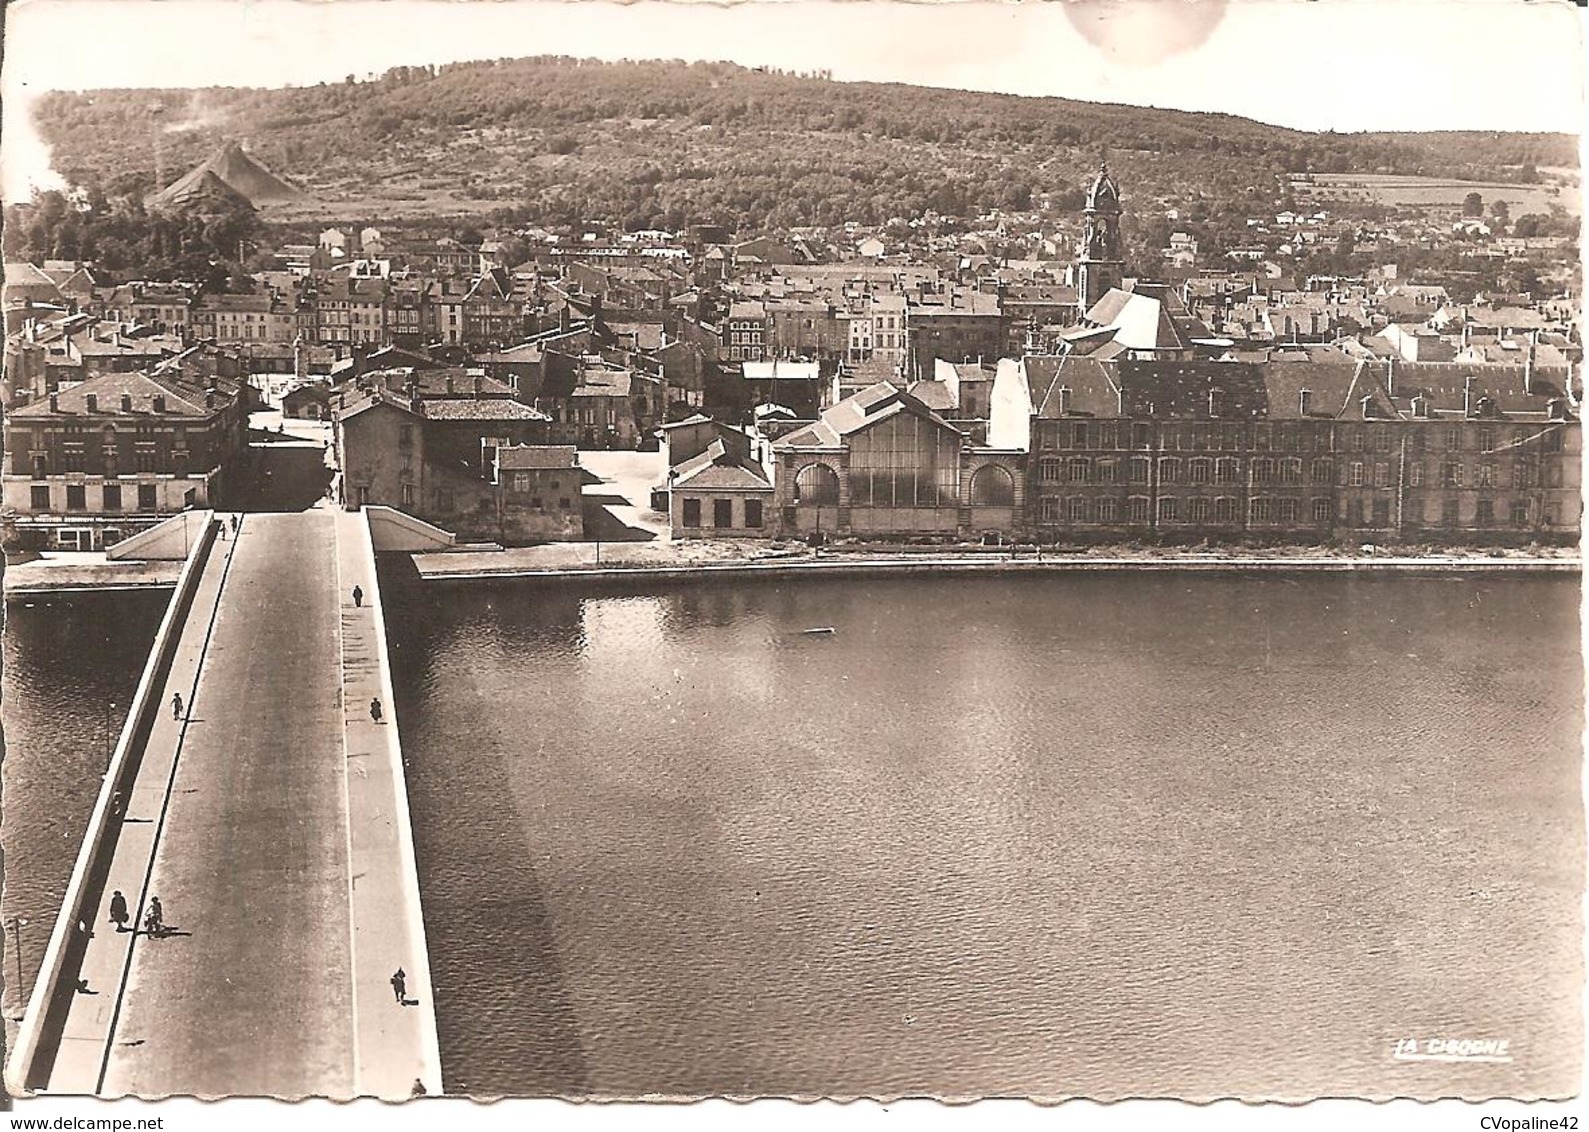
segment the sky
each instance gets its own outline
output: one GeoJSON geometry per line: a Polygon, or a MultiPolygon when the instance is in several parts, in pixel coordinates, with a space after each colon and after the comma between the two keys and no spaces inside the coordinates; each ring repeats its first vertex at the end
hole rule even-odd
{"type": "Polygon", "coordinates": [[[630,5],[588,0],[14,0],[7,9],[5,54],[0,71],[0,191],[11,200],[52,182],[48,153],[31,120],[32,97],[49,89],[299,85],[379,72],[391,66],[542,54],[605,58],[723,59],[800,71],[831,70],[835,79],[882,81],[1231,113],[1307,130],[1517,129],[1583,132],[1584,17],[1566,0],[948,0],[933,2],[778,0],[638,0],[630,5]]]}

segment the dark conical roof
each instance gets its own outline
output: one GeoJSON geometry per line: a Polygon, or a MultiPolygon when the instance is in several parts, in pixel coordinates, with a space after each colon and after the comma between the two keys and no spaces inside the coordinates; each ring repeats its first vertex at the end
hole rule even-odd
{"type": "Polygon", "coordinates": [[[158,207],[190,211],[197,208],[214,207],[231,208],[238,204],[251,205],[246,198],[210,169],[201,168],[170,187],[156,198],[153,204],[158,207]]]}
{"type": "Polygon", "coordinates": [[[171,185],[160,191],[151,199],[150,206],[182,206],[184,201],[191,200],[202,184],[211,179],[219,181],[238,198],[253,206],[294,199],[300,195],[300,191],[272,173],[235,143],[228,143],[202,164],[171,185]]]}
{"type": "Polygon", "coordinates": [[[1086,201],[1086,209],[1100,211],[1119,211],[1119,190],[1111,176],[1106,162],[1101,162],[1098,174],[1088,191],[1086,201]]]}

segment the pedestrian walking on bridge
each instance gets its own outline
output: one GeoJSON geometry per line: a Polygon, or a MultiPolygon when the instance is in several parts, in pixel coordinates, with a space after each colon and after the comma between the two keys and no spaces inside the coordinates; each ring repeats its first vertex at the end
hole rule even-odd
{"type": "Polygon", "coordinates": [[[396,1001],[399,1005],[406,1005],[406,974],[401,967],[390,977],[390,982],[393,988],[396,1001]]]}
{"type": "Polygon", "coordinates": [[[351,594],[355,607],[358,608],[362,606],[362,601],[364,595],[362,589],[359,585],[355,584],[352,589],[351,594]]]}
{"type": "Polygon", "coordinates": [[[155,936],[164,934],[165,928],[163,917],[163,910],[159,897],[151,897],[145,919],[145,930],[148,935],[155,936]]]}
{"type": "Polygon", "coordinates": [[[172,699],[173,719],[180,721],[183,711],[183,701],[180,693],[174,693],[172,699]]]}
{"type": "Polygon", "coordinates": [[[110,901],[109,914],[111,921],[115,923],[117,933],[124,932],[129,919],[129,911],[126,899],[121,890],[115,890],[110,901]]]}
{"type": "Polygon", "coordinates": [[[378,698],[372,698],[370,705],[370,712],[373,723],[381,723],[383,720],[383,715],[381,703],[378,698]]]}

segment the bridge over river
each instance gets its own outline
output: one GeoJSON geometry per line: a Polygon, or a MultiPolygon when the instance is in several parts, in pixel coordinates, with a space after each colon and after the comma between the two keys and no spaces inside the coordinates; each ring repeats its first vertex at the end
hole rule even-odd
{"type": "Polygon", "coordinates": [[[57,1094],[404,1098],[442,1090],[432,993],[369,516],[317,508],[301,512],[247,514],[235,534],[215,515],[184,520],[189,552],[95,807],[6,1075],[11,1090],[57,1094]],[[141,929],[149,903],[158,896],[168,930],[154,936],[141,929]],[[111,899],[116,890],[127,900],[129,931],[111,921],[111,899]],[[400,967],[407,977],[401,1004],[390,978],[400,967]],[[371,699],[380,699],[383,719],[372,720],[371,699]]]}

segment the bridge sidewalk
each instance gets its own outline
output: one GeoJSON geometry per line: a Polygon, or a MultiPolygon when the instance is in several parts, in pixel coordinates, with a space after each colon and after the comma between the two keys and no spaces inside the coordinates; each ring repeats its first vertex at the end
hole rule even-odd
{"type": "Polygon", "coordinates": [[[165,685],[156,698],[161,707],[147,742],[130,797],[126,798],[113,857],[93,922],[76,925],[89,938],[78,974],[83,988],[72,999],[47,1088],[51,1093],[90,1094],[99,1091],[108,1067],[111,1039],[122,1004],[122,994],[136,939],[140,938],[149,878],[160,833],[164,823],[215,614],[236,541],[217,542],[202,570],[165,685]],[[110,919],[110,900],[119,889],[127,902],[133,930],[118,931],[110,919]],[[181,694],[185,708],[178,719],[169,708],[172,693],[181,694]]]}
{"type": "Polygon", "coordinates": [[[343,702],[350,868],[353,982],[356,1054],[355,1089],[358,1094],[399,1100],[420,1090],[439,1095],[442,1086],[430,970],[414,859],[401,747],[386,650],[384,615],[368,523],[362,512],[336,512],[337,569],[340,595],[343,702]],[[404,999],[400,1006],[391,979],[399,967],[405,974],[404,999]],[[356,606],[350,594],[356,584],[363,594],[362,606],[356,606]],[[372,699],[380,701],[381,721],[372,719],[372,699]]]}

